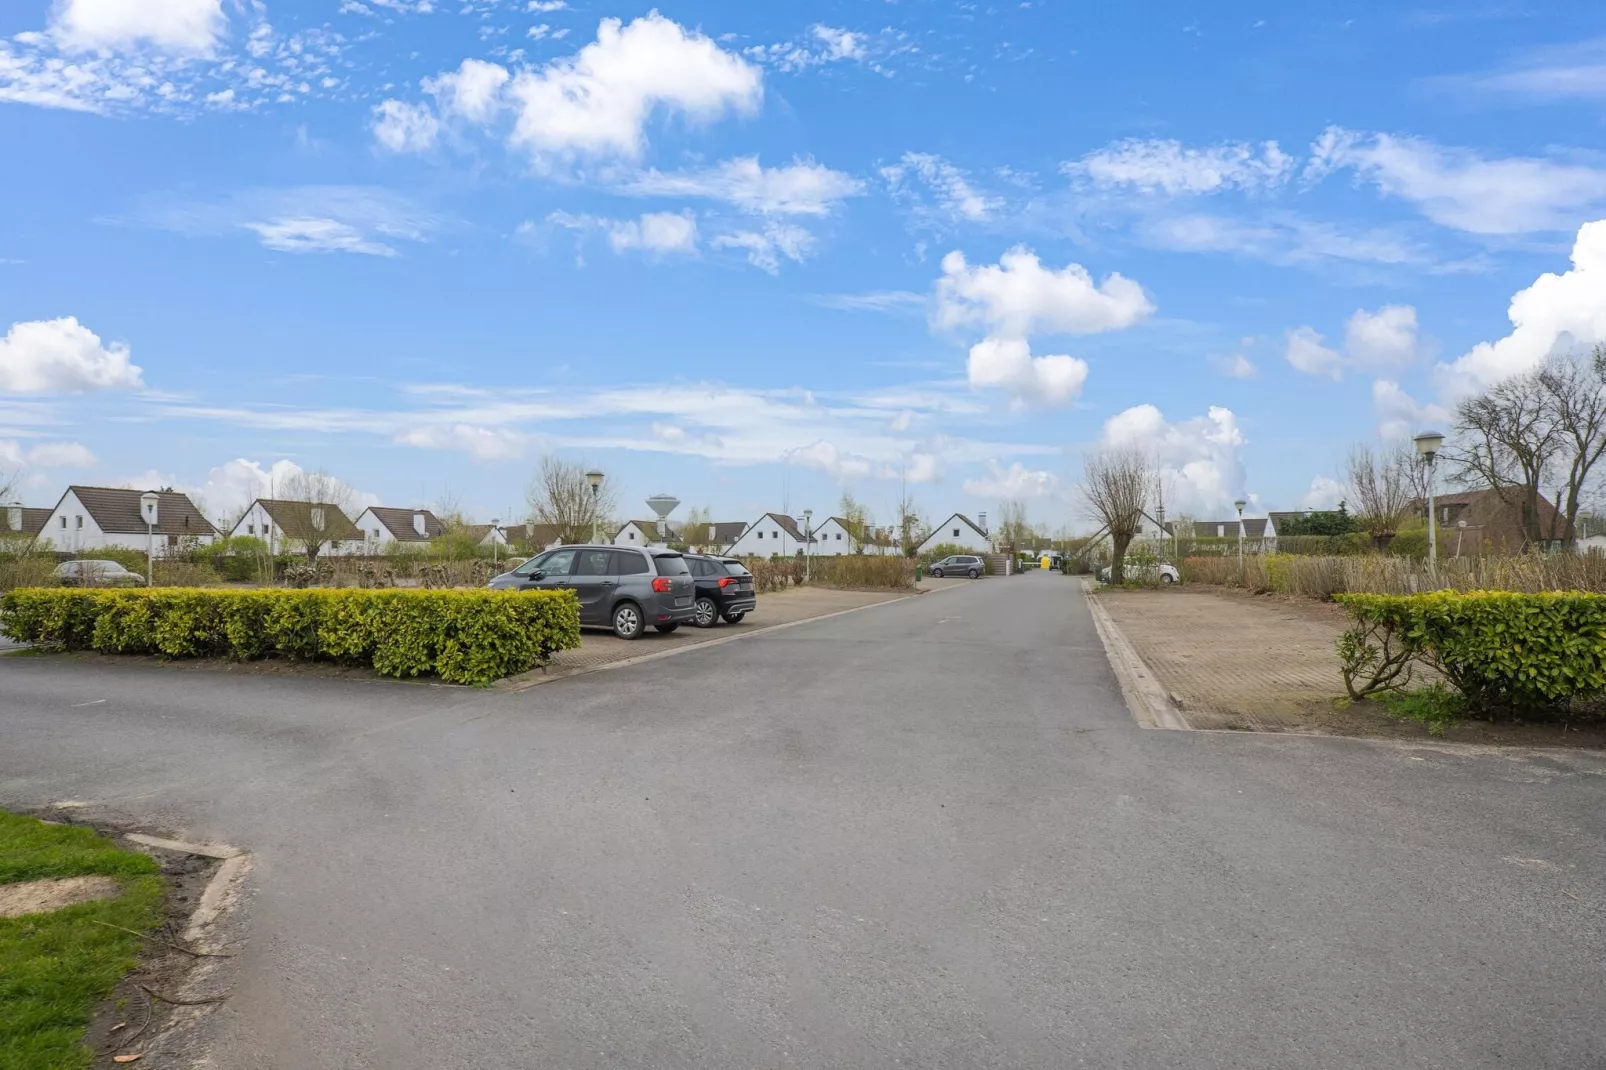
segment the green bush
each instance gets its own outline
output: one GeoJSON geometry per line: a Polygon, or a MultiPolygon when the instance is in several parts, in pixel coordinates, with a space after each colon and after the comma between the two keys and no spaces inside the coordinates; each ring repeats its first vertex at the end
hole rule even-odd
{"type": "Polygon", "coordinates": [[[1520,593],[1493,591],[1440,591],[1419,595],[1339,595],[1336,599],[1354,615],[1358,623],[1398,642],[1403,650],[1437,672],[1455,688],[1472,711],[1531,710],[1555,706],[1571,699],[1606,694],[1606,596],[1575,592],[1520,593]]]}
{"type": "Polygon", "coordinates": [[[531,592],[379,590],[229,590],[189,588],[123,589],[17,589],[0,596],[0,631],[14,639],[52,649],[155,655],[166,658],[225,657],[248,660],[277,656],[369,666],[383,675],[403,677],[431,673],[448,682],[480,685],[545,664],[552,652],[579,646],[578,603],[572,591],[531,592]]]}

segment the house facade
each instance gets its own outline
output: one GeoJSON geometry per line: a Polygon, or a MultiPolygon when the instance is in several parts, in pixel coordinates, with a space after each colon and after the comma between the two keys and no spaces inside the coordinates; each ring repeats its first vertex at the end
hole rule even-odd
{"type": "Polygon", "coordinates": [[[613,535],[612,544],[616,546],[642,548],[649,547],[664,548],[668,545],[666,536],[659,532],[657,521],[628,521],[613,535]]]}
{"type": "Polygon", "coordinates": [[[803,552],[805,545],[804,536],[793,518],[781,514],[767,513],[747,526],[726,552],[729,556],[766,558],[781,556],[794,556],[803,552]]]}
{"type": "Polygon", "coordinates": [[[363,534],[341,510],[334,505],[260,498],[253,501],[229,533],[231,537],[247,536],[262,539],[268,544],[270,553],[306,553],[316,539],[317,556],[363,553],[365,548],[363,534]]]}
{"type": "Polygon", "coordinates": [[[31,508],[16,504],[0,505],[0,540],[33,540],[42,532],[49,522],[52,512],[51,508],[31,508]]]}
{"type": "MultiPolygon", "coordinates": [[[[1506,498],[1493,488],[1434,495],[1435,518],[1441,543],[1447,552],[1469,554],[1515,554],[1531,548],[1551,550],[1573,545],[1575,532],[1553,504],[1541,494],[1538,498],[1538,526],[1542,545],[1533,548],[1523,521],[1522,488],[1507,488],[1506,498]],[[1457,540],[1462,548],[1458,551],[1453,547],[1457,540]]],[[[1414,516],[1426,519],[1426,501],[1418,499],[1411,504],[1414,516]]]]}
{"type": "Polygon", "coordinates": [[[355,522],[365,551],[371,553],[383,552],[394,543],[421,545],[426,544],[432,539],[447,534],[446,525],[428,509],[419,508],[415,509],[375,506],[364,509],[355,522]]]}
{"type": "Polygon", "coordinates": [[[502,530],[508,545],[514,549],[536,553],[562,545],[562,540],[558,525],[525,523],[517,525],[505,525],[502,530]]]}
{"type": "Polygon", "coordinates": [[[978,554],[993,553],[992,542],[987,532],[963,514],[955,513],[942,523],[936,526],[917,547],[917,553],[924,553],[939,546],[956,546],[967,552],[978,554]]]}
{"type": "Polygon", "coordinates": [[[152,533],[143,518],[140,502],[143,491],[135,489],[70,486],[46,518],[36,537],[38,543],[62,553],[79,553],[112,547],[146,551],[149,546],[159,555],[188,543],[207,544],[215,540],[219,533],[185,494],[173,491],[158,491],[158,519],[152,533]]]}
{"type": "Polygon", "coordinates": [[[814,547],[811,553],[818,556],[835,556],[859,552],[876,553],[879,549],[873,545],[861,547],[845,521],[838,517],[830,517],[814,530],[814,547]]]}

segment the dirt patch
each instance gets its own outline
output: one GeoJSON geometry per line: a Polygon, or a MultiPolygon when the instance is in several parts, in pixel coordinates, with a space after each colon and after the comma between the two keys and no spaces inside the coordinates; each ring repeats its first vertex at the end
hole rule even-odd
{"type": "Polygon", "coordinates": [[[1350,621],[1346,610],[1334,604],[1226,589],[1189,587],[1147,591],[1105,590],[1095,595],[1193,728],[1269,732],[1292,732],[1509,746],[1606,748],[1606,718],[1586,714],[1571,722],[1463,720],[1435,735],[1425,724],[1396,717],[1376,702],[1348,703],[1334,647],[1350,621]]]}
{"type": "Polygon", "coordinates": [[[122,884],[114,878],[105,876],[78,876],[65,878],[45,879],[0,885],[0,917],[17,917],[29,914],[46,913],[84,902],[113,899],[122,893],[122,884]]]}

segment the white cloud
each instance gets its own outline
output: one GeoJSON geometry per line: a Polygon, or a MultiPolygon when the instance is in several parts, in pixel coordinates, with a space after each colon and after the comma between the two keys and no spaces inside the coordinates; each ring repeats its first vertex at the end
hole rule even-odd
{"type": "MultiPolygon", "coordinates": [[[[232,524],[255,498],[280,495],[299,477],[306,473],[294,460],[280,459],[265,467],[259,461],[237,458],[210,469],[205,481],[199,484],[183,482],[173,476],[151,471],[124,481],[126,485],[145,487],[171,485],[190,494],[212,518],[232,524]]],[[[337,480],[341,486],[346,486],[351,495],[350,516],[354,519],[364,508],[381,503],[377,495],[355,489],[337,480]]]]}
{"type": "Polygon", "coordinates": [[[1204,519],[1232,514],[1232,502],[1244,493],[1244,472],[1241,455],[1247,442],[1231,409],[1211,405],[1207,415],[1175,423],[1168,422],[1159,408],[1146,403],[1123,411],[1106,421],[1101,438],[1101,445],[1138,447],[1153,457],[1158,466],[1169,515],[1190,514],[1204,519]]]}
{"type": "Polygon", "coordinates": [[[1285,358],[1290,365],[1307,374],[1328,377],[1336,381],[1342,378],[1344,366],[1344,358],[1339,352],[1324,345],[1322,336],[1311,327],[1303,326],[1287,332],[1285,358]]]}
{"type": "Polygon", "coordinates": [[[646,196],[691,196],[722,200],[750,213],[786,215],[826,215],[844,199],[862,194],[865,188],[860,180],[817,163],[812,159],[796,159],[788,166],[764,169],[756,156],[731,159],[705,170],[667,173],[651,170],[632,177],[621,185],[621,192],[646,196]]]}
{"type": "MultiPolygon", "coordinates": [[[[446,72],[422,82],[423,89],[436,98],[443,112],[458,116],[471,123],[489,122],[501,106],[500,92],[510,78],[509,72],[501,65],[474,59],[465,59],[456,72],[446,72]]],[[[398,122],[405,130],[396,136],[404,144],[408,143],[407,119],[398,122]]],[[[416,121],[413,128],[428,130],[428,122],[417,128],[416,121]]],[[[429,133],[426,140],[433,142],[434,133],[429,133]]]]}
{"type": "Polygon", "coordinates": [[[0,393],[40,393],[73,394],[99,390],[134,389],[143,386],[140,368],[131,364],[129,347],[122,343],[104,345],[99,337],[71,316],[51,320],[14,323],[0,343],[0,393]]]}
{"type": "Polygon", "coordinates": [[[314,253],[341,252],[390,257],[398,254],[394,248],[366,237],[362,230],[350,224],[331,219],[299,217],[279,219],[268,222],[246,222],[241,226],[257,234],[263,246],[279,251],[295,253],[314,253]]]}
{"type": "Polygon", "coordinates": [[[1243,142],[1230,142],[1197,148],[1169,139],[1125,139],[1064,166],[1065,173],[1086,179],[1092,186],[1109,189],[1122,188],[1169,195],[1205,194],[1234,189],[1247,192],[1259,192],[1284,186],[1295,170],[1295,159],[1282,152],[1275,141],[1266,141],[1257,147],[1243,142]]]}
{"type": "Polygon", "coordinates": [[[1606,169],[1533,157],[1487,159],[1470,150],[1440,146],[1423,138],[1360,133],[1332,126],[1313,145],[1305,176],[1314,181],[1337,169],[1349,169],[1374,183],[1383,193],[1409,201],[1435,223],[1472,233],[1497,235],[1570,229],[1591,212],[1606,206],[1606,169]]]}
{"type": "Polygon", "coordinates": [[[501,428],[482,427],[466,424],[426,425],[403,430],[394,437],[397,443],[426,449],[463,451],[481,460],[499,460],[515,458],[522,455],[527,440],[524,435],[501,428]]]}
{"type": "Polygon", "coordinates": [[[968,381],[974,389],[1000,388],[1007,391],[1016,407],[1065,405],[1080,395],[1088,374],[1086,361],[1066,355],[1033,356],[1025,338],[989,337],[977,343],[970,350],[967,362],[968,381]]]}
{"type": "Polygon", "coordinates": [[[869,477],[876,467],[868,458],[844,453],[829,441],[818,440],[810,444],[791,451],[786,455],[786,459],[792,463],[822,471],[841,481],[846,481],[869,477]]]}
{"type": "Polygon", "coordinates": [[[424,152],[435,146],[440,130],[440,124],[434,113],[424,104],[409,104],[395,100],[387,100],[374,107],[372,129],[378,142],[387,149],[396,153],[424,152]]]}
{"type": "Polygon", "coordinates": [[[528,152],[539,164],[578,157],[638,159],[646,143],[646,123],[655,110],[678,112],[695,121],[712,121],[731,111],[746,114],[756,112],[763,98],[761,72],[707,38],[653,12],[626,25],[614,17],[600,21],[597,38],[573,56],[556,60],[537,70],[521,70],[507,91],[518,114],[509,143],[528,152]]]}
{"type": "Polygon", "coordinates": [[[964,493],[977,497],[1010,501],[1054,496],[1059,490],[1060,478],[1050,471],[1028,469],[1019,462],[1015,462],[1005,469],[996,460],[988,461],[986,478],[965,481],[963,487],[964,493]]]}
{"type": "Polygon", "coordinates": [[[139,44],[174,53],[210,54],[227,26],[221,0],[60,0],[53,9],[50,34],[62,48],[73,51],[125,49],[139,44]]]}
{"type": "Polygon", "coordinates": [[[803,228],[788,224],[767,223],[762,231],[742,230],[715,236],[710,244],[717,248],[728,248],[746,250],[748,262],[771,274],[778,274],[782,257],[797,263],[806,259],[814,245],[813,236],[803,228]]]}
{"type": "Polygon", "coordinates": [[[846,311],[865,311],[891,313],[917,310],[925,306],[929,300],[928,295],[909,291],[889,291],[884,290],[859,293],[817,294],[811,297],[812,302],[822,307],[846,311]]]}
{"type": "Polygon", "coordinates": [[[1572,251],[1572,269],[1562,274],[1546,273],[1512,298],[1508,314],[1514,330],[1496,342],[1482,342],[1449,365],[1438,365],[1437,372],[1451,394],[1472,390],[1537,367],[1552,353],[1570,346],[1587,346],[1606,341],[1606,218],[1581,226],[1572,251]]]}
{"type": "Polygon", "coordinates": [[[973,186],[965,173],[941,157],[933,154],[906,152],[897,164],[881,167],[880,172],[895,198],[912,202],[924,212],[931,214],[914,188],[913,178],[930,190],[936,201],[936,214],[949,219],[983,223],[1005,206],[1002,198],[981,193],[973,186]]]}
{"type": "Polygon", "coordinates": [[[1385,305],[1373,313],[1357,309],[1346,322],[1345,347],[1349,362],[1356,368],[1374,371],[1391,371],[1408,367],[1416,361],[1418,354],[1418,331],[1416,310],[1410,305],[1385,305]]]}
{"type": "Polygon", "coordinates": [[[1335,509],[1341,501],[1346,499],[1348,492],[1344,484],[1324,475],[1317,475],[1312,480],[1310,487],[1300,500],[1300,508],[1318,511],[1327,511],[1335,509]]]}
{"type": "Polygon", "coordinates": [[[98,463],[98,459],[90,449],[78,442],[48,442],[39,445],[28,451],[25,459],[29,465],[41,468],[92,468],[98,463]]]}
{"type": "Polygon", "coordinates": [[[1378,432],[1382,438],[1390,440],[1406,440],[1428,428],[1443,430],[1449,421],[1449,412],[1435,404],[1420,404],[1393,381],[1380,379],[1373,382],[1373,399],[1374,409],[1379,421],[1378,432]]]}
{"type": "Polygon", "coordinates": [[[1213,356],[1209,360],[1213,368],[1220,374],[1232,379],[1245,380],[1253,379],[1257,373],[1256,367],[1246,354],[1240,353],[1227,355],[1213,356]]]}
{"type": "Polygon", "coordinates": [[[1526,51],[1497,69],[1474,75],[1432,79],[1431,83],[1454,91],[1515,97],[1540,101],[1606,100],[1606,36],[1526,51]]]}
{"type": "Polygon", "coordinates": [[[1434,254],[1410,238],[1384,227],[1352,232],[1287,213],[1271,213],[1249,221],[1208,214],[1169,215],[1144,221],[1140,227],[1140,237],[1150,247],[1189,252],[1227,252],[1251,257],[1279,265],[1312,266],[1335,262],[1423,265],[1445,272],[1473,268],[1478,264],[1435,264],[1434,254]]]}
{"type": "MultiPolygon", "coordinates": [[[[689,211],[681,213],[647,213],[636,219],[619,219],[555,212],[547,217],[547,222],[576,231],[598,230],[605,234],[612,249],[616,252],[639,250],[660,255],[674,253],[695,254],[698,244],[698,230],[695,218],[689,211]]],[[[526,230],[530,225],[524,224],[520,230],[526,230]]]]}
{"type": "Polygon", "coordinates": [[[1022,245],[1005,252],[997,265],[969,267],[963,254],[953,250],[942,259],[943,276],[937,284],[937,324],[945,328],[979,323],[1002,335],[1019,338],[1037,332],[1092,333],[1126,328],[1143,320],[1155,310],[1139,284],[1115,272],[1096,285],[1088,271],[1077,263],[1061,269],[1045,269],[1035,254],[1022,245]]]}
{"type": "Polygon", "coordinates": [[[816,23],[811,29],[814,35],[826,48],[826,58],[830,60],[863,59],[866,55],[864,35],[816,23]]]}
{"type": "Polygon", "coordinates": [[[550,13],[567,9],[568,5],[566,0],[529,0],[525,10],[531,13],[550,13]]]}

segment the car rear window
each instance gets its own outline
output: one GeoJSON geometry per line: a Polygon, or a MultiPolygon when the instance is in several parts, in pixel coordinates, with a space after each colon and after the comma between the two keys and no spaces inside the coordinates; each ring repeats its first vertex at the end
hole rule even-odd
{"type": "Polygon", "coordinates": [[[728,561],[723,563],[726,572],[730,575],[739,577],[751,575],[749,571],[742,563],[728,561]]]}
{"type": "Polygon", "coordinates": [[[615,551],[615,566],[618,576],[644,574],[648,572],[648,567],[645,559],[641,553],[629,551],[615,551]]]}
{"type": "Polygon", "coordinates": [[[678,554],[655,556],[655,562],[658,574],[662,576],[690,575],[690,571],[684,558],[678,554]]]}

